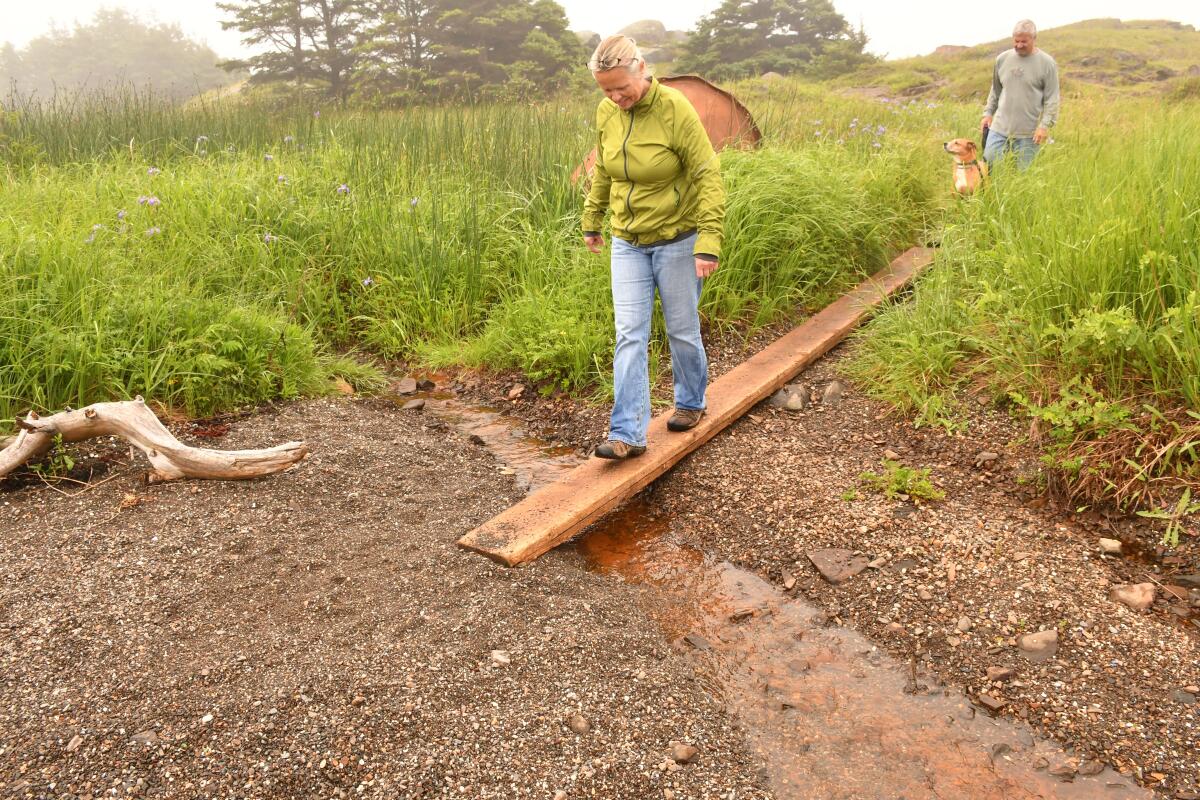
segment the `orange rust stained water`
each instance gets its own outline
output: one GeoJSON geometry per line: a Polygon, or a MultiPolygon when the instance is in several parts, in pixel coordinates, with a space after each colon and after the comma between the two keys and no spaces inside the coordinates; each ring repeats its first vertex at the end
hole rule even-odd
{"type": "Polygon", "coordinates": [[[575,543],[593,567],[651,587],[665,632],[695,653],[705,676],[719,687],[731,712],[741,721],[752,749],[761,757],[776,795],[783,800],[919,800],[923,798],[962,800],[1149,798],[1150,794],[1111,769],[1067,783],[1049,774],[1044,767],[1066,757],[1055,743],[1035,738],[1024,726],[978,712],[967,698],[896,661],[853,630],[827,626],[820,610],[785,595],[753,574],[710,558],[680,543],[667,518],[657,517],[646,501],[635,501],[595,526],[575,543]]]}

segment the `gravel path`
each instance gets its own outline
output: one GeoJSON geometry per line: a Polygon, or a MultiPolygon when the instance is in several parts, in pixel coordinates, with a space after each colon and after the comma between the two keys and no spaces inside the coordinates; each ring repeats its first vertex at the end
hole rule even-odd
{"type": "Polygon", "coordinates": [[[246,483],[182,483],[143,487],[117,445],[100,443],[81,455],[81,469],[113,467],[115,479],[75,497],[11,479],[0,484],[1,576],[0,784],[5,796],[37,798],[163,797],[644,798],[766,798],[740,732],[643,608],[644,590],[590,572],[572,549],[554,553],[526,569],[507,570],[453,546],[459,535],[516,500],[519,493],[491,456],[434,420],[380,401],[310,401],[237,421],[214,446],[233,449],[304,437],[314,454],[291,473],[246,483]],[[700,749],[693,763],[680,766],[666,756],[675,740],[700,749]]]}
{"type": "MultiPolygon", "coordinates": [[[[1193,532],[1176,552],[1152,565],[1127,556],[1131,548],[1150,552],[1160,535],[1141,520],[1055,510],[1029,488],[1037,463],[1005,416],[979,411],[963,436],[913,426],[849,387],[839,403],[820,403],[795,413],[763,404],[684,462],[650,490],[651,502],[673,517],[673,526],[695,545],[792,589],[902,658],[915,657],[941,678],[1075,749],[1075,764],[1085,771],[1106,762],[1170,797],[1193,798],[1200,789],[1200,737],[1196,685],[1200,683],[1200,594],[1186,576],[1200,572],[1200,550],[1193,532]],[[933,481],[947,494],[944,502],[921,504],[887,499],[862,485],[858,476],[867,469],[881,474],[885,453],[914,468],[930,468],[933,481]],[[835,586],[820,576],[808,554],[827,547],[861,553],[858,574],[835,586]],[[1141,612],[1108,598],[1114,585],[1147,582],[1157,590],[1154,604],[1141,612]],[[1017,645],[1024,634],[1055,630],[1058,652],[1038,663],[1017,645]],[[1125,539],[1126,556],[1102,554],[1099,538],[1125,539]],[[1012,676],[989,682],[988,668],[1012,670],[1012,676]]],[[[835,357],[802,376],[817,396],[837,377],[835,357]]]]}

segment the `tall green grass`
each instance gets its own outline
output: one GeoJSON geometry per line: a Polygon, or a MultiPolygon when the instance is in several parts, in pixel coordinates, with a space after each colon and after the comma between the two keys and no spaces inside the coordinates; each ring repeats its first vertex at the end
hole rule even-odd
{"type": "MultiPolygon", "coordinates": [[[[264,110],[242,105],[185,108],[155,105],[134,94],[79,107],[14,110],[0,124],[5,186],[0,214],[0,416],[137,393],[195,413],[320,392],[334,374],[365,374],[334,354],[347,352],[521,369],[536,381],[577,390],[606,383],[612,336],[606,262],[583,249],[578,228],[582,196],[568,176],[590,146],[593,96],[524,106],[443,107],[382,114],[264,110]]],[[[835,141],[778,135],[763,153],[728,153],[730,222],[726,263],[706,293],[703,311],[714,325],[760,324],[830,295],[907,243],[927,219],[932,186],[918,159],[893,134],[835,141]]]]}
{"type": "Polygon", "coordinates": [[[963,204],[949,217],[936,267],[919,286],[913,302],[889,309],[859,337],[854,373],[888,401],[951,425],[961,418],[956,408],[964,391],[983,392],[1035,420],[1047,439],[1050,461],[1081,496],[1153,501],[1200,477],[1200,181],[1200,138],[1195,109],[1136,102],[1133,107],[1106,110],[1095,104],[1084,111],[1089,121],[1048,148],[1029,172],[998,169],[987,192],[963,204]]]}

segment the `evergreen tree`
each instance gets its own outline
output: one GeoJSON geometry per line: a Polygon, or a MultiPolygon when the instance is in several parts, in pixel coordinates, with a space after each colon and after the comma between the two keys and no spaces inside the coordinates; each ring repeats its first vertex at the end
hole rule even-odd
{"type": "Polygon", "coordinates": [[[361,41],[357,49],[360,59],[354,78],[356,97],[375,104],[399,104],[415,100],[424,89],[433,59],[431,35],[434,19],[432,0],[364,0],[359,7],[365,22],[361,41]]]}
{"type": "Polygon", "coordinates": [[[246,59],[225,62],[225,68],[248,68],[251,72],[251,83],[291,82],[297,87],[322,87],[325,93],[341,102],[348,96],[356,57],[355,46],[361,23],[357,0],[232,0],[217,3],[218,8],[232,17],[222,22],[223,29],[235,29],[244,34],[242,41],[249,45],[267,46],[269,50],[246,59]]]}
{"type": "Polygon", "coordinates": [[[862,53],[866,43],[865,33],[853,31],[829,0],[725,0],[717,10],[700,20],[696,30],[689,36],[677,66],[680,71],[694,72],[715,79],[726,79],[761,74],[772,70],[783,74],[843,69],[870,59],[862,53]]]}
{"type": "Polygon", "coordinates": [[[249,69],[251,73],[250,83],[265,83],[290,80],[299,89],[315,73],[314,52],[311,46],[312,20],[304,14],[305,0],[238,0],[234,2],[217,2],[217,8],[233,17],[221,22],[223,30],[235,29],[243,34],[242,41],[246,45],[268,47],[267,51],[245,59],[229,61],[221,65],[228,69],[249,69]]]}
{"type": "Polygon", "coordinates": [[[436,68],[430,83],[440,95],[454,95],[464,93],[493,95],[505,90],[522,92],[564,84],[573,66],[582,60],[582,47],[568,28],[564,8],[552,0],[435,0],[436,22],[431,36],[436,68]]]}

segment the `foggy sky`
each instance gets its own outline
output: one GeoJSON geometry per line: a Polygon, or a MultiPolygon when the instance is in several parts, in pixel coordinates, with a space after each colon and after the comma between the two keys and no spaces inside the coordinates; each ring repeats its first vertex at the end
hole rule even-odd
{"type": "MultiPolygon", "coordinates": [[[[870,40],[869,51],[895,58],[928,53],[941,44],[971,45],[1006,37],[1017,20],[1031,17],[1042,29],[1098,16],[1131,19],[1165,18],[1200,26],[1200,0],[1013,0],[999,6],[953,0],[915,0],[906,4],[892,0],[833,0],[835,6],[855,28],[862,22],[870,40]]],[[[146,20],[179,23],[188,37],[207,42],[222,58],[247,54],[236,33],[220,30],[220,13],[213,2],[198,0],[184,4],[171,4],[156,0],[54,0],[38,3],[27,0],[0,0],[0,41],[10,41],[19,46],[46,32],[53,22],[68,28],[76,21],[87,22],[99,7],[124,7],[146,20]]],[[[636,20],[649,17],[663,21],[669,29],[689,30],[700,16],[715,9],[721,0],[666,0],[653,4],[640,0],[558,0],[566,8],[572,29],[608,34],[636,20]]]]}

